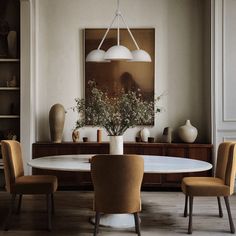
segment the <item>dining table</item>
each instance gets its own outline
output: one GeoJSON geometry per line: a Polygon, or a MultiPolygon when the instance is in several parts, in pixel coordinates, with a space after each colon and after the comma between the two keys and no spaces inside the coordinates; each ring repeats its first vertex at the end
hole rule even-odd
{"type": "MultiPolygon", "coordinates": [[[[197,172],[206,171],[212,168],[212,164],[207,162],[188,158],[178,157],[165,156],[147,155],[141,155],[144,160],[144,173],[154,173],[161,174],[178,173],[182,173],[197,172]]],[[[78,154],[74,155],[63,155],[47,156],[33,159],[27,163],[28,165],[34,168],[49,170],[67,171],[90,172],[90,158],[96,154],[78,154]]],[[[117,228],[125,228],[134,227],[135,223],[132,214],[105,214],[101,216],[100,225],[105,226],[117,228]]],[[[94,217],[90,219],[94,224],[94,217]]]]}

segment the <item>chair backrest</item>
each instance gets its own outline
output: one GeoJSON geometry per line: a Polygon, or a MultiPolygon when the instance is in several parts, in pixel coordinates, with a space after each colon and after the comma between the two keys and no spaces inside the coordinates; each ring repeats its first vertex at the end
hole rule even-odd
{"type": "Polygon", "coordinates": [[[98,212],[109,213],[133,213],[141,211],[141,202],[140,193],[141,185],[143,177],[144,169],[144,162],[142,157],[137,155],[97,155],[92,158],[91,163],[91,174],[94,187],[94,192],[95,196],[94,201],[94,210],[98,212]]]}
{"type": "Polygon", "coordinates": [[[6,184],[6,188],[8,192],[12,192],[13,187],[16,178],[24,175],[23,163],[22,158],[21,147],[19,142],[11,140],[3,140],[2,142],[1,140],[2,148],[2,154],[4,166],[4,171],[6,184]]]}
{"type": "Polygon", "coordinates": [[[233,142],[224,142],[219,145],[217,153],[217,161],[215,177],[223,179],[225,181],[226,170],[228,161],[230,147],[232,143],[233,142]]]}
{"type": "Polygon", "coordinates": [[[225,184],[229,186],[230,188],[230,194],[233,194],[234,192],[235,177],[236,171],[236,144],[234,143],[232,144],[231,144],[229,152],[228,161],[226,169],[225,180],[225,184]]]}

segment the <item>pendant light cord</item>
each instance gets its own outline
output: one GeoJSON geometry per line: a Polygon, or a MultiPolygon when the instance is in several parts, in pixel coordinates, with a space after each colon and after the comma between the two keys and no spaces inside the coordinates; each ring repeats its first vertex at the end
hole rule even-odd
{"type": "Polygon", "coordinates": [[[119,24],[119,20],[120,16],[118,11],[117,20],[117,44],[119,47],[120,43],[120,31],[119,24]]]}
{"type": "Polygon", "coordinates": [[[118,15],[115,15],[110,25],[107,29],[99,45],[97,49],[99,50],[101,47],[107,35],[115,20],[117,16],[118,15]]]}
{"type": "Polygon", "coordinates": [[[117,9],[114,17],[110,25],[107,29],[97,49],[99,50],[101,47],[106,37],[114,22],[117,17],[117,44],[119,47],[120,43],[120,32],[119,19],[120,17],[126,27],[135,45],[138,50],[140,49],[131,31],[125,21],[125,20],[120,11],[120,0],[117,0],[117,9]]]}
{"type": "Polygon", "coordinates": [[[119,20],[120,16],[120,8],[119,10],[120,6],[119,2],[120,4],[119,0],[117,0],[117,8],[116,12],[117,20],[117,44],[119,47],[120,43],[120,29],[119,22],[120,18],[119,20]]]}
{"type": "MultiPolygon", "coordinates": [[[[114,22],[118,15],[118,21],[119,19],[118,13],[119,14],[120,14],[119,9],[119,0],[117,0],[117,8],[116,13],[110,25],[107,29],[99,45],[97,49],[99,50],[101,47],[106,37],[114,22]]],[[[118,37],[117,38],[118,40],[118,37]]]]}

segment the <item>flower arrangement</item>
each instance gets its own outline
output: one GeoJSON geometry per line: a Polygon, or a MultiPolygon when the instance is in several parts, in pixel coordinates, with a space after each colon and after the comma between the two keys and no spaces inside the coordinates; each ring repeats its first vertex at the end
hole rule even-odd
{"type": "Polygon", "coordinates": [[[154,110],[155,103],[160,100],[162,95],[156,98],[154,102],[149,102],[143,99],[140,91],[135,92],[133,91],[129,91],[126,93],[122,90],[119,96],[113,97],[109,97],[107,93],[102,91],[96,87],[95,81],[89,81],[89,86],[91,90],[91,96],[87,100],[79,98],[75,99],[77,105],[72,109],[78,111],[79,117],[76,123],[76,129],[80,128],[86,125],[96,126],[105,128],[109,136],[114,136],[123,135],[126,130],[133,127],[140,125],[149,125],[154,123],[155,113],[160,112],[160,108],[157,108],[154,110]]]}

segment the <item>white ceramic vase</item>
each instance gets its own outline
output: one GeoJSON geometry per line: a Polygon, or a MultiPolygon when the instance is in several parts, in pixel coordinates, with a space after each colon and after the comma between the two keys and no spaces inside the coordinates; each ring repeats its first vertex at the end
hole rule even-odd
{"type": "Polygon", "coordinates": [[[149,129],[145,128],[144,128],[140,131],[140,135],[142,142],[148,142],[148,137],[150,136],[150,132],[149,129]]]}
{"type": "Polygon", "coordinates": [[[191,124],[190,120],[186,120],[186,121],[185,125],[181,126],[178,130],[178,134],[180,138],[183,142],[189,143],[193,143],[196,140],[198,133],[197,129],[193,126],[191,124]]]}
{"type": "Polygon", "coordinates": [[[110,136],[110,151],[109,153],[113,155],[122,155],[123,153],[123,136],[121,135],[119,136],[110,136]]]}

